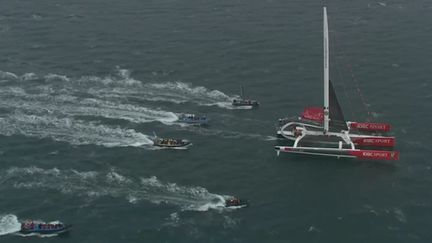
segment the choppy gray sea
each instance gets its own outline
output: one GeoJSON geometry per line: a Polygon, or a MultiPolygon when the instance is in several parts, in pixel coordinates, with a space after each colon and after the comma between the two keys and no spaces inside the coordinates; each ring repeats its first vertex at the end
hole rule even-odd
{"type": "Polygon", "coordinates": [[[386,243],[431,242],[432,199],[431,124],[432,96],[430,68],[432,64],[432,2],[427,0],[346,1],[218,0],[99,0],[41,1],[0,0],[0,242],[180,242],[331,242],[335,243],[376,242],[386,243]],[[286,155],[275,157],[275,125],[277,118],[298,115],[305,106],[322,106],[322,6],[328,7],[330,35],[330,75],[346,117],[353,121],[391,122],[401,156],[397,162],[374,162],[286,155]],[[74,225],[67,235],[42,238],[14,235],[20,221],[28,218],[49,221],[60,220],[74,225]],[[194,145],[188,150],[154,149],[151,140],[153,131],[163,137],[179,137],[189,139],[194,145]],[[244,85],[247,96],[260,100],[261,107],[255,110],[233,109],[231,99],[238,97],[240,85],[244,85]],[[210,126],[201,128],[181,125],[177,119],[181,113],[206,114],[210,119],[210,126]],[[232,196],[249,199],[250,207],[230,210],[223,207],[223,199],[232,196]]]}

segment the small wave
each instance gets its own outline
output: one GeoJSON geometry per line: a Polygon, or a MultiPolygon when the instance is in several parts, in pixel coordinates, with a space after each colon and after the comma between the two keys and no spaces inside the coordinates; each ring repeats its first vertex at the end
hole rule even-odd
{"type": "Polygon", "coordinates": [[[407,221],[406,217],[402,210],[398,208],[395,208],[392,210],[395,217],[399,222],[406,223],[407,221]]]}
{"type": "Polygon", "coordinates": [[[134,197],[136,196],[128,195],[127,198],[128,202],[132,204],[134,204],[138,202],[138,198],[134,197]]]}
{"type": "Polygon", "coordinates": [[[20,87],[16,87],[14,86],[12,87],[2,88],[0,91],[0,92],[2,95],[2,102],[4,102],[7,97],[10,96],[14,97],[17,96],[22,96],[26,95],[26,93],[24,89],[20,87]]]}
{"type": "Polygon", "coordinates": [[[388,216],[392,218],[397,220],[400,223],[407,223],[407,219],[402,209],[395,207],[383,209],[377,208],[372,207],[374,206],[368,205],[363,205],[363,206],[367,211],[369,213],[374,215],[375,216],[388,216]]]}
{"type": "Polygon", "coordinates": [[[5,33],[9,31],[10,30],[10,26],[4,24],[0,24],[0,33],[5,33]]]}
{"type": "Polygon", "coordinates": [[[56,169],[58,168],[48,169],[43,169],[33,166],[29,167],[22,168],[12,167],[7,170],[6,169],[7,174],[12,175],[14,175],[18,173],[27,174],[29,175],[40,174],[52,176],[57,176],[60,174],[60,170],[56,169]]]}
{"type": "Polygon", "coordinates": [[[380,6],[385,7],[387,6],[387,4],[383,2],[377,2],[380,6]]]}
{"type": "Polygon", "coordinates": [[[167,221],[167,222],[163,224],[165,226],[176,227],[180,226],[180,217],[178,212],[173,212],[175,213],[171,213],[169,217],[164,219],[167,221]]]}
{"type": "Polygon", "coordinates": [[[370,112],[370,114],[371,114],[373,118],[378,118],[382,116],[382,114],[375,112],[370,112]]]}
{"type": "Polygon", "coordinates": [[[316,227],[312,225],[310,226],[309,227],[307,231],[310,232],[321,232],[321,230],[316,227]]]}
{"type": "Polygon", "coordinates": [[[0,236],[17,232],[21,229],[21,225],[19,221],[18,220],[17,216],[16,216],[12,214],[7,214],[5,215],[0,215],[0,236]]]}
{"type": "Polygon", "coordinates": [[[225,214],[224,219],[223,224],[222,224],[225,229],[229,229],[236,228],[238,224],[238,220],[233,219],[226,215],[225,214]]]}
{"type": "Polygon", "coordinates": [[[40,78],[34,73],[26,73],[24,74],[20,77],[21,80],[26,81],[36,80],[40,78]]]}
{"type": "Polygon", "coordinates": [[[49,74],[45,76],[46,81],[50,82],[57,81],[69,82],[70,81],[70,77],[69,79],[66,75],[53,74],[49,74]]]}
{"type": "Polygon", "coordinates": [[[40,15],[36,14],[32,14],[31,17],[35,20],[41,20],[43,17],[40,15]]]}
{"type": "Polygon", "coordinates": [[[173,222],[178,223],[180,219],[180,218],[177,212],[170,214],[170,218],[173,222]]]}
{"type": "Polygon", "coordinates": [[[265,140],[268,141],[274,141],[278,140],[278,138],[274,136],[266,136],[265,140]]]}
{"type": "Polygon", "coordinates": [[[0,177],[4,179],[4,184],[10,183],[11,186],[17,189],[40,190],[55,190],[65,194],[83,197],[90,199],[108,196],[125,199],[130,203],[135,204],[143,200],[157,204],[164,203],[179,206],[182,210],[197,211],[206,211],[210,209],[225,209],[224,205],[225,199],[231,197],[227,195],[220,195],[208,192],[204,187],[190,187],[178,185],[176,183],[162,182],[156,176],[134,178],[123,175],[113,169],[107,173],[92,171],[81,172],[74,170],[60,170],[56,168],[46,169],[33,166],[31,167],[12,167],[0,173],[0,177]]]}
{"type": "Polygon", "coordinates": [[[131,183],[131,180],[119,174],[114,171],[112,171],[107,174],[107,180],[111,183],[131,183]]]}
{"type": "Polygon", "coordinates": [[[6,80],[17,80],[18,78],[19,77],[15,74],[10,72],[0,71],[0,78],[6,80]]]}

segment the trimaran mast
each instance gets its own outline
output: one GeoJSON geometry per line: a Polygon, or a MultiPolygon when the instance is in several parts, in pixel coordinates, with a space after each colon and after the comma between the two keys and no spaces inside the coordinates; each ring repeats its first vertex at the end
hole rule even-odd
{"type": "Polygon", "coordinates": [[[330,121],[329,114],[329,48],[328,33],[328,29],[327,14],[326,7],[324,7],[323,10],[323,19],[324,17],[323,26],[323,32],[324,36],[323,40],[324,58],[324,132],[325,135],[328,132],[329,128],[329,119],[330,121]]]}

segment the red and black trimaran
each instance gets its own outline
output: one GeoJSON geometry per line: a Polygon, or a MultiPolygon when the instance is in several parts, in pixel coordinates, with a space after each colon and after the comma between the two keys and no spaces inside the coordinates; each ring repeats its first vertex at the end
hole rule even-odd
{"type": "Polygon", "coordinates": [[[329,50],[328,31],[327,12],[325,6],[323,11],[324,19],[324,23],[323,27],[324,33],[324,107],[309,107],[305,109],[301,116],[294,119],[280,119],[277,134],[279,138],[283,138],[291,142],[289,146],[274,146],[278,153],[283,152],[324,156],[341,157],[362,159],[383,160],[398,160],[399,156],[399,152],[393,150],[395,145],[395,137],[385,135],[390,131],[391,125],[384,123],[356,122],[350,122],[345,120],[342,110],[339,104],[332,84],[329,78],[329,50]]]}

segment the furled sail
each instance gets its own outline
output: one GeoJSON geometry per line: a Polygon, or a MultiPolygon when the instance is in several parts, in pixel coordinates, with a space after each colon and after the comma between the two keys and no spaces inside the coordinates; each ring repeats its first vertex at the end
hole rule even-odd
{"type": "Polygon", "coordinates": [[[348,129],[341,107],[337,99],[337,97],[332,84],[331,80],[329,80],[329,115],[330,119],[329,126],[329,130],[333,131],[334,132],[339,132],[343,130],[347,131],[348,129]]]}

